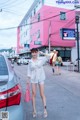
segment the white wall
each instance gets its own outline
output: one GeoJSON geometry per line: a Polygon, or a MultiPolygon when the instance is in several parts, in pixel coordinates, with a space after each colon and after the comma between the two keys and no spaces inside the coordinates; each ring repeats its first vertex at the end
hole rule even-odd
{"type": "MultiPolygon", "coordinates": [[[[22,30],[20,30],[20,43],[23,47],[25,43],[30,43],[30,25],[25,26],[27,25],[23,26],[22,25],[22,30]],[[27,35],[26,33],[27,31],[27,35]]],[[[27,23],[24,21],[24,24],[28,24],[30,23],[30,18],[28,18],[27,21],[27,23]]]]}
{"type": "Polygon", "coordinates": [[[73,49],[72,47],[71,55],[71,59],[73,63],[77,58],[77,48],[75,47],[73,49]]]}

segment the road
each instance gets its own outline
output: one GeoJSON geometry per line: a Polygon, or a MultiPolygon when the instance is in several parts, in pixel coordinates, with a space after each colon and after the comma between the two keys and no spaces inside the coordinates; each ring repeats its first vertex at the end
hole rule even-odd
{"type": "MultiPolygon", "coordinates": [[[[47,100],[48,117],[46,120],[80,120],[80,73],[79,73],[68,71],[63,68],[61,68],[61,75],[53,75],[51,66],[47,65],[45,66],[44,67],[46,75],[45,86],[45,92],[47,100]]],[[[14,65],[14,69],[17,74],[20,78],[20,80],[19,81],[22,87],[22,98],[24,98],[24,94],[26,90],[27,70],[27,65],[22,65],[20,66],[14,65]]],[[[37,93],[36,104],[38,116],[37,117],[35,120],[40,120],[44,120],[43,115],[43,108],[41,100],[39,93],[39,89],[38,88],[37,93]]],[[[32,107],[31,100],[29,103],[25,103],[23,100],[24,110],[24,120],[34,120],[32,117],[32,107]]]]}

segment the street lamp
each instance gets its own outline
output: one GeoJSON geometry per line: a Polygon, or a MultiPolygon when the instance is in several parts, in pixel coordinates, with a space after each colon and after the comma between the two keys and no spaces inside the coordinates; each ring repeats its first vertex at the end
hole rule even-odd
{"type": "Polygon", "coordinates": [[[75,20],[76,24],[76,31],[77,29],[76,33],[77,45],[77,52],[78,64],[78,72],[80,72],[80,68],[79,61],[79,32],[78,28],[79,20],[79,16],[76,16],[75,20]]]}

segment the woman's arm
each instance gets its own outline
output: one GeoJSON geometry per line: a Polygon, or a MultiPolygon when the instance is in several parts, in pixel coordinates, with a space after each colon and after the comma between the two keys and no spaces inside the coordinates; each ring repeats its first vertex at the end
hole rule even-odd
{"type": "Polygon", "coordinates": [[[39,54],[46,56],[45,57],[42,61],[42,65],[44,65],[50,58],[51,57],[50,54],[44,53],[41,51],[39,51],[39,54]]]}
{"type": "Polygon", "coordinates": [[[46,56],[49,56],[50,58],[50,54],[44,53],[41,51],[39,51],[39,54],[46,56]]]}

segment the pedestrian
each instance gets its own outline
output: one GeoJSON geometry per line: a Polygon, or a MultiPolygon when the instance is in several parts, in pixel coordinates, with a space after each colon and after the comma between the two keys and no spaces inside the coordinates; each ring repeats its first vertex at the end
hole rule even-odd
{"type": "Polygon", "coordinates": [[[36,99],[37,85],[39,85],[39,89],[41,98],[43,103],[43,107],[44,113],[43,111],[44,117],[47,117],[48,113],[47,113],[46,98],[44,92],[44,88],[45,74],[43,67],[44,63],[45,65],[46,59],[43,60],[39,59],[38,55],[39,53],[42,54],[42,52],[38,52],[38,49],[37,48],[33,48],[32,50],[31,48],[31,53],[32,57],[28,65],[27,74],[28,79],[27,82],[28,85],[30,81],[32,88],[32,101],[33,113],[33,117],[36,117],[37,116],[36,105],[36,99]]]}
{"type": "Polygon", "coordinates": [[[57,68],[56,69],[57,74],[60,75],[61,75],[61,72],[60,67],[62,63],[62,59],[60,55],[59,57],[59,53],[57,51],[57,56],[56,63],[55,64],[57,68]]]}
{"type": "Polygon", "coordinates": [[[55,50],[54,49],[53,54],[52,65],[53,67],[52,69],[54,74],[55,71],[55,65],[57,57],[57,53],[59,53],[55,50]]]}

